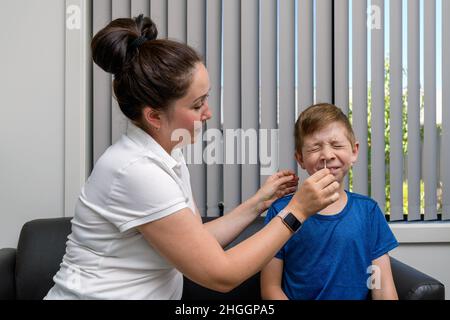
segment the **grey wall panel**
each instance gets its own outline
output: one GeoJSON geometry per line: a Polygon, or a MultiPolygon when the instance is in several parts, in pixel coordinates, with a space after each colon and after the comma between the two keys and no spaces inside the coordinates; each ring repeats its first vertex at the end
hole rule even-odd
{"type": "Polygon", "coordinates": [[[0,94],[1,98],[0,109],[0,210],[1,214],[0,235],[0,248],[9,247],[16,247],[20,231],[24,223],[32,219],[62,217],[64,213],[64,153],[65,53],[65,37],[66,7],[64,1],[57,0],[39,1],[17,0],[0,1],[0,38],[5,44],[0,51],[0,65],[3,75],[0,79],[0,94]]]}
{"type": "Polygon", "coordinates": [[[92,147],[91,130],[92,111],[91,98],[92,78],[90,61],[91,57],[89,42],[91,35],[91,2],[87,0],[66,0],[65,67],[65,101],[65,105],[64,156],[65,162],[64,171],[65,181],[64,188],[65,192],[64,197],[65,208],[64,215],[69,217],[73,216],[75,206],[82,188],[91,170],[92,147]]]}
{"type": "MultiPolygon", "coordinates": [[[[335,0],[334,7],[334,85],[334,102],[338,107],[342,109],[347,116],[349,112],[349,33],[349,0],[335,0]]],[[[347,191],[349,188],[349,179],[347,174],[344,182],[344,186],[347,191]]]]}
{"type": "Polygon", "coordinates": [[[206,0],[187,0],[187,43],[191,46],[195,48],[204,58],[206,54],[206,0]]]}
{"type": "MultiPolygon", "coordinates": [[[[298,38],[298,71],[297,104],[297,117],[309,106],[313,103],[314,97],[314,91],[313,87],[314,81],[314,64],[313,19],[313,0],[298,0],[297,8],[298,24],[298,28],[297,32],[298,38]]],[[[308,176],[308,174],[298,166],[298,174],[301,181],[304,181],[308,176]]]]}
{"type": "Polygon", "coordinates": [[[371,48],[371,92],[372,96],[371,103],[371,182],[371,195],[375,200],[384,212],[386,199],[385,192],[385,142],[384,138],[385,122],[385,93],[384,80],[385,76],[384,59],[385,55],[384,38],[384,0],[372,0],[372,5],[379,10],[379,19],[376,24],[371,27],[371,39],[372,43],[371,48]]]}
{"type": "Polygon", "coordinates": [[[168,5],[167,0],[149,0],[151,1],[150,6],[151,17],[153,21],[154,21],[158,28],[158,37],[161,38],[167,38],[168,34],[168,5]]]}
{"type": "Polygon", "coordinates": [[[295,148],[294,134],[294,125],[296,120],[295,91],[295,0],[285,0],[279,7],[279,100],[279,124],[280,136],[279,153],[280,169],[290,169],[296,172],[297,164],[294,157],[295,148]]]}
{"type": "MultiPolygon", "coordinates": [[[[111,144],[115,143],[126,131],[128,123],[127,119],[121,111],[116,99],[115,100],[114,93],[111,99],[111,111],[111,144]]],[[[130,0],[112,0],[112,20],[119,18],[131,18],[131,4],[130,0]]]]}
{"type": "Polygon", "coordinates": [[[349,108],[349,0],[335,0],[334,25],[334,42],[335,46],[334,59],[334,80],[335,104],[341,108],[345,114],[348,114],[349,108]]]}
{"type": "Polygon", "coordinates": [[[300,113],[313,103],[314,94],[313,89],[314,73],[313,75],[314,68],[313,27],[313,0],[298,0],[298,32],[297,30],[298,38],[298,115],[300,113]]]}
{"type": "Polygon", "coordinates": [[[402,33],[402,25],[403,21],[402,12],[402,0],[390,0],[390,17],[385,17],[390,19],[390,89],[390,161],[390,217],[390,221],[403,220],[403,148],[402,144],[403,136],[402,124],[403,92],[402,48],[403,44],[402,33]]]}
{"type": "Polygon", "coordinates": [[[353,103],[352,108],[353,114],[353,126],[356,137],[360,142],[359,158],[353,168],[353,190],[358,193],[368,195],[368,147],[366,141],[368,141],[367,106],[367,66],[367,37],[367,5],[366,1],[358,0],[360,1],[353,1],[352,6],[353,26],[352,30],[353,44],[352,50],[353,54],[352,69],[352,87],[353,103]]]}
{"type": "Polygon", "coordinates": [[[424,2],[424,96],[424,132],[423,177],[425,190],[425,220],[433,220],[437,218],[437,170],[438,166],[437,151],[436,109],[436,0],[428,0],[424,2]]]}
{"type": "Polygon", "coordinates": [[[224,202],[226,211],[233,209],[241,203],[241,167],[239,163],[240,159],[240,135],[235,136],[236,129],[241,128],[241,68],[240,61],[241,57],[240,12],[240,0],[227,0],[223,2],[223,127],[225,131],[225,146],[226,144],[224,171],[223,176],[224,202]],[[229,132],[233,135],[228,136],[229,132]]]}
{"type": "Polygon", "coordinates": [[[258,154],[258,141],[257,141],[259,125],[259,0],[246,0],[241,2],[241,63],[242,69],[241,73],[242,93],[241,127],[245,132],[246,137],[243,152],[242,178],[241,182],[242,192],[241,198],[245,200],[253,196],[258,189],[260,184],[260,180],[258,154]]]}
{"type": "Polygon", "coordinates": [[[442,8],[442,69],[442,124],[443,130],[441,142],[441,178],[443,185],[443,195],[442,218],[446,220],[450,220],[450,169],[448,165],[450,162],[450,87],[450,19],[447,18],[450,16],[450,1],[442,1],[442,8]]]}
{"type": "Polygon", "coordinates": [[[420,127],[420,32],[419,15],[419,0],[408,0],[408,37],[407,41],[408,51],[407,57],[408,61],[408,95],[407,99],[408,107],[408,143],[407,166],[408,194],[408,220],[416,220],[420,219],[420,188],[421,166],[421,156],[420,152],[421,148],[420,127]]]}
{"type": "MultiPolygon", "coordinates": [[[[217,132],[216,138],[221,140],[221,99],[222,63],[221,59],[222,45],[222,5],[221,0],[207,0],[206,5],[207,14],[206,43],[206,63],[210,78],[211,90],[209,100],[209,106],[212,113],[212,118],[207,122],[206,127],[212,133],[217,132]]],[[[213,148],[210,161],[207,166],[207,212],[208,216],[218,216],[220,213],[219,202],[223,201],[223,149],[213,148]]],[[[213,134],[206,143],[214,147],[215,142],[213,134]]],[[[206,151],[205,155],[210,155],[206,151]]]]}
{"type": "MultiPolygon", "coordinates": [[[[93,149],[93,162],[95,163],[103,153],[111,144],[111,119],[112,117],[111,106],[112,86],[111,88],[112,76],[101,69],[93,63],[93,149]]],[[[111,21],[112,13],[112,5],[111,0],[95,0],[93,3],[93,36],[111,21]]]]}
{"type": "Polygon", "coordinates": [[[260,61],[261,105],[261,122],[260,127],[263,131],[260,141],[260,149],[261,153],[267,155],[266,160],[261,157],[261,179],[260,183],[263,184],[267,178],[268,173],[272,172],[271,168],[278,169],[278,141],[272,130],[277,129],[278,112],[277,87],[277,0],[266,0],[260,2],[260,17],[261,21],[260,28],[260,61]]]}
{"type": "MultiPolygon", "coordinates": [[[[195,48],[204,58],[206,51],[206,4],[205,0],[187,0],[187,44],[195,48]]],[[[189,169],[191,177],[191,186],[193,191],[193,195],[201,215],[206,217],[207,213],[206,198],[207,193],[206,184],[206,165],[202,158],[202,153],[201,151],[204,146],[203,140],[200,137],[192,150],[200,150],[194,155],[194,161],[189,165],[189,169]],[[196,156],[199,159],[195,159],[196,156]]]]}
{"type": "Polygon", "coordinates": [[[325,102],[332,103],[332,80],[333,82],[332,59],[333,54],[332,37],[333,30],[332,21],[332,1],[316,1],[316,102],[319,103],[325,102]]]}
{"type": "Polygon", "coordinates": [[[131,0],[131,17],[136,17],[141,14],[144,14],[144,16],[150,16],[150,1],[152,0],[131,0]]]}
{"type": "Polygon", "coordinates": [[[168,18],[168,38],[180,41],[185,43],[187,39],[187,0],[167,0],[168,2],[167,6],[168,18]]]}

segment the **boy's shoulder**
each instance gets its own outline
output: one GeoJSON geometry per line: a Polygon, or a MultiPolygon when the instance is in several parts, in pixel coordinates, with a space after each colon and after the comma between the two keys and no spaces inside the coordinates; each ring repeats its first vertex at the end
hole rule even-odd
{"type": "Polygon", "coordinates": [[[352,192],[348,191],[346,191],[348,195],[352,200],[352,202],[356,202],[357,204],[362,205],[370,209],[372,209],[378,205],[376,201],[372,198],[368,196],[352,192]]]}
{"type": "Polygon", "coordinates": [[[283,197],[279,198],[273,202],[266,214],[266,215],[265,219],[266,223],[276,216],[279,212],[285,208],[292,198],[294,194],[290,194],[283,197]]]}
{"type": "Polygon", "coordinates": [[[271,209],[273,209],[277,212],[278,212],[285,208],[287,205],[291,200],[294,194],[290,194],[283,197],[279,198],[271,204],[271,209]]]}
{"type": "Polygon", "coordinates": [[[353,192],[347,191],[346,191],[348,195],[349,195],[355,199],[363,201],[375,202],[376,201],[372,198],[368,196],[361,194],[353,192]]]}

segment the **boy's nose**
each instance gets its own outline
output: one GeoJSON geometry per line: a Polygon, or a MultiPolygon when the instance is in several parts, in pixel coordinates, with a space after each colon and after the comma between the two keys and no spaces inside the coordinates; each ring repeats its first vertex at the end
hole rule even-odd
{"type": "Polygon", "coordinates": [[[332,149],[330,148],[325,147],[322,152],[321,155],[320,160],[322,161],[326,160],[325,161],[329,162],[331,160],[335,159],[335,155],[332,149]]]}

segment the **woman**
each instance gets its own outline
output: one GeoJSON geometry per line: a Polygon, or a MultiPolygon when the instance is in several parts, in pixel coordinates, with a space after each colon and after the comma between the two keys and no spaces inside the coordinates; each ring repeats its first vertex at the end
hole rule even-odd
{"type": "MultiPolygon", "coordinates": [[[[210,86],[207,72],[198,54],[187,45],[167,40],[157,40],[157,28],[150,19],[140,16],[135,19],[116,19],[97,34],[92,41],[93,59],[98,66],[114,75],[114,92],[123,113],[130,121],[127,133],[100,157],[82,191],[76,207],[65,255],[59,271],[54,278],[55,284],[45,299],[180,299],[182,294],[183,274],[201,285],[217,291],[227,292],[260,270],[293,234],[280,219],[276,219],[253,237],[226,251],[222,249],[235,238],[279,197],[295,191],[298,179],[292,171],[282,171],[270,177],[255,195],[223,217],[203,225],[192,195],[188,171],[177,141],[173,141],[172,136],[175,130],[185,129],[193,139],[196,134],[195,123],[208,120],[212,116],[207,101],[210,86]]],[[[288,207],[297,220],[304,221],[308,216],[335,201],[338,184],[326,168],[305,181],[288,207]]]]}

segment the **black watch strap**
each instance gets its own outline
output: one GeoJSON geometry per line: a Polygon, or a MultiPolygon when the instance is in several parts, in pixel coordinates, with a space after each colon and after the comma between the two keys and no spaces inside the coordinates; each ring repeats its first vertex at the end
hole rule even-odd
{"type": "Polygon", "coordinates": [[[298,220],[294,214],[288,211],[282,210],[278,215],[278,217],[280,217],[283,223],[294,233],[298,231],[302,225],[302,223],[299,219],[298,220]]]}

